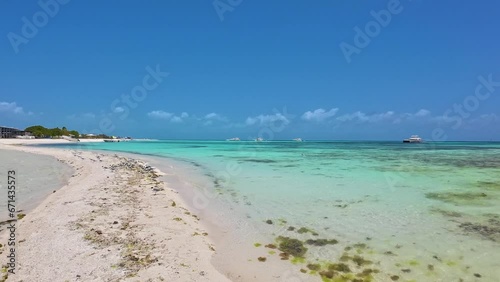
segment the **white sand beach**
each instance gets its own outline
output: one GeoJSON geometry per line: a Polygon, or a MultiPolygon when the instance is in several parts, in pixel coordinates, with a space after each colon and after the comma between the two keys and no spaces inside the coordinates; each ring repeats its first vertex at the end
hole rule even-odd
{"type": "MultiPolygon", "coordinates": [[[[49,156],[70,167],[74,172],[65,185],[49,195],[35,208],[26,212],[26,216],[16,222],[16,259],[15,274],[5,273],[1,275],[9,281],[230,281],[213,267],[211,260],[217,250],[197,215],[190,212],[178,192],[159,179],[161,172],[140,161],[118,155],[62,149],[21,146],[17,145],[40,143],[40,140],[0,139],[0,150],[17,154],[24,153],[35,154],[40,160],[49,156]]],[[[9,250],[6,245],[9,233],[5,232],[1,235],[2,255],[0,260],[5,267],[9,250]]],[[[43,143],[69,142],[64,140],[42,140],[43,143]]]]}

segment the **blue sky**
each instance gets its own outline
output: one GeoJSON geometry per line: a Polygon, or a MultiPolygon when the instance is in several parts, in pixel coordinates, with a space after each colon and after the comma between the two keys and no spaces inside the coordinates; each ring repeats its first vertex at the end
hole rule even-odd
{"type": "Polygon", "coordinates": [[[346,139],[399,140],[416,133],[427,139],[454,140],[500,140],[500,40],[498,36],[500,2],[496,1],[287,1],[227,0],[205,1],[65,1],[47,0],[27,2],[8,0],[0,3],[2,17],[0,48],[0,124],[21,127],[40,124],[50,127],[63,126],[85,132],[102,131],[111,135],[130,135],[136,137],[214,139],[263,137],[267,139],[287,139],[297,137],[308,139],[346,139]]]}

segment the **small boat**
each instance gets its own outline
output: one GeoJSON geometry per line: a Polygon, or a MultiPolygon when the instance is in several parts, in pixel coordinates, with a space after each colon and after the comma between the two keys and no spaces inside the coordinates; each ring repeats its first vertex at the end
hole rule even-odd
{"type": "Polygon", "coordinates": [[[236,137],[228,139],[225,140],[227,141],[240,141],[240,138],[236,137]]]}
{"type": "Polygon", "coordinates": [[[107,142],[120,142],[120,140],[118,139],[105,139],[102,141],[107,142]]]}
{"type": "Polygon", "coordinates": [[[254,141],[259,142],[265,141],[264,140],[264,139],[259,137],[259,138],[254,139],[254,141]]]}
{"type": "Polygon", "coordinates": [[[417,135],[412,135],[410,138],[406,139],[403,140],[403,143],[419,143],[423,142],[422,138],[421,138],[417,135]]]}
{"type": "Polygon", "coordinates": [[[294,138],[293,141],[300,142],[304,141],[300,138],[294,138]]]}

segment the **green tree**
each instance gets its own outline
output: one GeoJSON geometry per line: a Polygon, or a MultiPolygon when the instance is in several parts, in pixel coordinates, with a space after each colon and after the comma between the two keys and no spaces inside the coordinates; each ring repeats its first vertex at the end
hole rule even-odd
{"type": "Polygon", "coordinates": [[[78,131],[74,130],[70,131],[69,130],[69,134],[73,136],[75,138],[79,138],[80,135],[78,131]]]}
{"type": "Polygon", "coordinates": [[[26,128],[25,131],[30,132],[36,137],[39,138],[48,137],[52,137],[66,135],[72,135],[78,139],[79,135],[78,131],[74,130],[69,131],[66,127],[62,127],[62,130],[58,127],[50,129],[44,127],[40,125],[34,125],[36,126],[31,126],[26,128]]]}
{"type": "Polygon", "coordinates": [[[25,129],[25,131],[31,132],[35,137],[44,137],[49,135],[49,130],[46,128],[42,126],[38,125],[34,126],[32,126],[25,129]]]}

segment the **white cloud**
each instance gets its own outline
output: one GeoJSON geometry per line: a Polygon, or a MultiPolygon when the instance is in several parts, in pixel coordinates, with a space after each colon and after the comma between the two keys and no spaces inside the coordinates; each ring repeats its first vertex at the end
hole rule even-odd
{"type": "Polygon", "coordinates": [[[154,110],[156,111],[152,111],[147,114],[150,118],[158,119],[167,120],[173,123],[180,123],[184,121],[184,119],[188,118],[189,114],[185,112],[181,113],[181,115],[177,116],[173,113],[167,112],[160,110],[154,110]]]}
{"type": "Polygon", "coordinates": [[[365,122],[370,123],[388,120],[395,118],[395,113],[392,111],[388,111],[384,113],[380,113],[368,115],[360,111],[350,114],[346,114],[339,117],[335,120],[342,122],[349,122],[351,121],[363,123],[365,122]]]}
{"type": "Polygon", "coordinates": [[[125,109],[121,107],[117,107],[112,111],[115,113],[121,113],[125,111],[125,109]]]}
{"type": "Polygon", "coordinates": [[[208,119],[212,119],[218,117],[218,114],[214,113],[210,113],[206,115],[205,118],[208,119]]]}
{"type": "Polygon", "coordinates": [[[152,111],[147,114],[149,117],[157,119],[170,119],[174,114],[167,112],[159,110],[154,110],[156,111],[152,111]]]}
{"type": "Polygon", "coordinates": [[[414,113],[397,113],[393,111],[389,111],[380,113],[369,114],[359,111],[353,112],[355,113],[345,114],[336,118],[336,121],[341,122],[349,122],[366,123],[387,122],[391,122],[395,124],[399,124],[405,121],[425,121],[438,120],[443,118],[436,117],[432,117],[431,112],[426,109],[421,109],[414,113]]]}
{"type": "Polygon", "coordinates": [[[332,108],[331,110],[327,111],[321,108],[313,111],[308,111],[303,114],[301,118],[304,120],[310,121],[314,120],[315,121],[322,121],[329,118],[334,116],[338,112],[339,108],[332,108]]]}
{"type": "Polygon", "coordinates": [[[18,106],[16,102],[0,102],[0,112],[11,113],[16,114],[29,115],[33,115],[33,113],[31,112],[25,112],[23,108],[19,106],[18,106]]]}
{"type": "Polygon", "coordinates": [[[202,124],[206,125],[210,125],[214,123],[214,121],[223,122],[227,122],[228,120],[227,118],[222,115],[213,112],[204,116],[204,118],[202,118],[206,121],[202,124]]]}
{"type": "Polygon", "coordinates": [[[261,115],[253,117],[248,117],[246,120],[246,124],[249,125],[253,125],[257,124],[262,125],[266,125],[277,122],[280,122],[285,125],[288,125],[290,122],[286,117],[279,113],[272,115],[261,115]]]}
{"type": "Polygon", "coordinates": [[[171,118],[170,121],[175,123],[179,123],[183,121],[181,117],[175,116],[171,118]]]}
{"type": "Polygon", "coordinates": [[[414,113],[406,113],[395,115],[395,119],[394,119],[393,123],[398,124],[403,122],[404,121],[424,121],[429,122],[434,120],[438,120],[438,118],[436,117],[432,117],[431,113],[429,110],[425,109],[421,109],[414,113]]]}
{"type": "Polygon", "coordinates": [[[338,116],[336,120],[344,122],[355,120],[363,121],[367,121],[368,119],[368,117],[363,113],[359,111],[356,112],[351,114],[346,114],[339,117],[338,116]]]}
{"type": "Polygon", "coordinates": [[[472,124],[479,124],[483,125],[492,123],[499,122],[500,121],[500,117],[493,113],[489,114],[483,114],[476,118],[471,119],[470,122],[472,124]]]}
{"type": "Polygon", "coordinates": [[[417,117],[423,117],[428,116],[432,113],[428,110],[424,109],[421,109],[416,113],[413,115],[417,117]]]}

